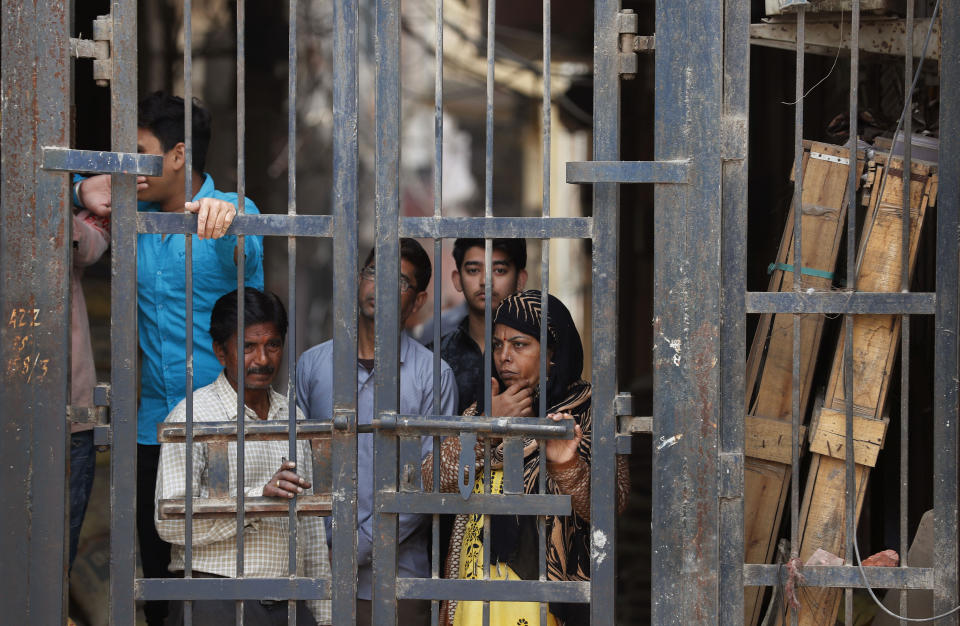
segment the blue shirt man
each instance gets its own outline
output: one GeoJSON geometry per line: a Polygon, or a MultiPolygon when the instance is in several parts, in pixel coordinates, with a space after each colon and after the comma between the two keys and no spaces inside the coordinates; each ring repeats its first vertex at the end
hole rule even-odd
{"type": "MultiPolygon", "coordinates": [[[[157,91],[138,103],[138,153],[162,156],[162,174],[155,177],[137,177],[138,211],[181,212],[185,209],[198,214],[198,229],[193,238],[193,318],[194,390],[209,385],[222,369],[212,352],[212,343],[208,330],[213,305],[220,296],[236,289],[237,237],[225,235],[237,212],[238,194],[216,191],[211,176],[203,174],[211,130],[210,113],[196,100],[192,105],[191,201],[186,200],[187,167],[184,125],[185,107],[183,99],[157,91]]],[[[171,546],[159,538],[154,525],[154,491],[160,451],[156,436],[156,427],[186,395],[185,235],[139,234],[138,239],[138,318],[139,344],[142,352],[141,399],[138,415],[137,482],[137,528],[142,568],[146,578],[167,577],[171,546]]],[[[110,215],[111,199],[110,176],[103,175],[77,181],[74,190],[78,204],[103,217],[110,215]]],[[[244,241],[246,285],[263,289],[262,237],[248,235],[244,241]]],[[[167,601],[148,601],[143,608],[148,626],[162,626],[167,615],[167,601]]],[[[245,199],[245,213],[259,213],[252,201],[245,199]]]]}
{"type": "MultiPolygon", "coordinates": [[[[186,272],[185,235],[142,234],[138,235],[137,291],[139,344],[143,354],[141,369],[141,397],[138,415],[138,443],[157,445],[157,427],[185,396],[186,368],[185,282],[186,272]]],[[[237,288],[237,269],[234,259],[237,237],[228,235],[213,239],[202,239],[193,234],[193,323],[194,389],[211,384],[223,369],[213,352],[209,329],[212,306],[223,295],[237,288]]],[[[264,283],[262,263],[262,237],[245,236],[245,285],[262,290],[264,283]]],[[[237,205],[237,193],[217,191],[211,176],[205,173],[200,189],[192,199],[214,198],[237,205]]],[[[159,204],[140,202],[139,211],[160,211],[159,204]]],[[[256,214],[260,211],[251,200],[245,199],[245,214],[256,214]]]]}
{"type": "MultiPolygon", "coordinates": [[[[371,559],[373,528],[373,435],[361,433],[358,437],[358,560],[357,625],[370,624],[370,608],[372,569],[371,559]]],[[[360,314],[358,322],[357,419],[359,424],[371,424],[374,407],[374,270],[372,250],[360,275],[358,294],[360,314]]],[[[299,359],[297,370],[297,387],[298,403],[308,419],[333,420],[333,342],[329,341],[305,351],[299,359]]],[[[400,339],[400,413],[408,415],[432,415],[434,410],[433,353],[402,331],[400,339]]],[[[400,326],[423,305],[431,273],[430,258],[415,240],[404,238],[401,242],[400,290],[400,326]]],[[[399,518],[398,573],[404,577],[429,577],[427,515],[400,514],[399,518]]],[[[440,414],[455,415],[457,396],[456,380],[449,366],[441,360],[440,391],[440,414]]],[[[429,623],[429,602],[400,601],[398,605],[398,622],[406,626],[429,623]]],[[[432,439],[424,436],[421,440],[421,459],[432,451],[432,439]]],[[[332,529],[327,527],[329,542],[332,529]]]]}

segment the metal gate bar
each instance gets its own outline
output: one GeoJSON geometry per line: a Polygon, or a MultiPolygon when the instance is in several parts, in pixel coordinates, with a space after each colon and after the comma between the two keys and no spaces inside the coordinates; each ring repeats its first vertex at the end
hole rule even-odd
{"type": "Polygon", "coordinates": [[[70,137],[69,103],[72,72],[67,58],[71,14],[63,8],[49,3],[3,2],[2,27],[2,159],[0,169],[3,225],[0,229],[0,346],[0,404],[3,408],[3,430],[0,439],[0,475],[9,492],[0,506],[4,551],[2,572],[6,587],[0,597],[0,615],[28,616],[37,623],[63,623],[66,613],[66,481],[69,436],[64,417],[68,401],[69,362],[62,358],[70,350],[70,281],[72,262],[72,224],[67,182],[62,173],[42,170],[42,146],[68,146],[70,137]]]}
{"type": "MultiPolygon", "coordinates": [[[[136,465],[137,435],[137,399],[134,391],[138,384],[137,301],[132,295],[137,291],[136,265],[129,260],[137,258],[137,230],[135,221],[137,209],[135,177],[113,175],[111,186],[112,209],[111,226],[112,271],[111,290],[111,409],[111,453],[110,602],[111,624],[133,624],[135,620],[134,587],[136,559],[130,557],[136,551],[135,525],[136,465]]],[[[131,104],[137,101],[137,8],[134,0],[113,0],[110,7],[114,22],[110,47],[113,70],[111,85],[111,146],[114,151],[136,153],[137,111],[131,104]]]]}
{"type": "Polygon", "coordinates": [[[721,422],[720,371],[721,205],[722,155],[719,144],[723,106],[723,31],[716,26],[724,23],[723,5],[671,0],[656,2],[656,80],[655,153],[657,160],[690,158],[689,185],[656,185],[655,190],[653,497],[652,567],[655,574],[652,583],[652,623],[715,624],[720,614],[718,593],[719,553],[718,426],[721,422]]]}
{"type": "MultiPolygon", "coordinates": [[[[935,574],[934,599],[934,612],[938,614],[952,609],[960,603],[958,587],[958,488],[958,391],[956,378],[958,374],[958,285],[958,264],[957,247],[960,210],[960,100],[957,96],[960,92],[960,4],[955,0],[943,0],[941,12],[941,93],[947,95],[940,103],[939,193],[937,219],[937,241],[936,280],[937,300],[934,366],[934,449],[938,452],[934,457],[934,543],[937,547],[934,557],[935,574]]],[[[958,624],[958,618],[955,613],[946,623],[958,624]]]]}
{"type": "Polygon", "coordinates": [[[720,336],[721,354],[720,408],[718,493],[719,505],[718,596],[721,600],[717,622],[722,626],[741,626],[744,622],[744,453],[744,414],[746,342],[745,290],[742,286],[746,275],[748,142],[750,81],[750,48],[749,35],[750,7],[738,0],[725,0],[724,9],[722,132],[723,136],[721,204],[722,208],[721,271],[722,288],[720,306],[722,323],[720,336]]]}

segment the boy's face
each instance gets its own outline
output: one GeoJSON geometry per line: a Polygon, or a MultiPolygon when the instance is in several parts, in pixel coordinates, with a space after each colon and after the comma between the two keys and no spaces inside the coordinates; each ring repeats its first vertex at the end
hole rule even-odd
{"type": "MultiPolygon", "coordinates": [[[[485,288],[484,247],[474,246],[467,250],[460,270],[453,270],[451,274],[452,281],[456,289],[463,293],[470,311],[481,316],[485,309],[485,288]]],[[[527,275],[525,270],[519,271],[503,250],[493,249],[492,257],[491,311],[495,311],[504,298],[524,288],[527,275]]]]}
{"type": "Polygon", "coordinates": [[[185,148],[183,143],[179,143],[171,150],[164,152],[160,141],[153,132],[145,128],[138,128],[137,141],[138,153],[163,156],[163,169],[161,175],[156,177],[145,177],[146,188],[138,191],[138,200],[163,204],[172,196],[177,194],[178,186],[180,194],[184,192],[181,173],[183,172],[185,148]]]}

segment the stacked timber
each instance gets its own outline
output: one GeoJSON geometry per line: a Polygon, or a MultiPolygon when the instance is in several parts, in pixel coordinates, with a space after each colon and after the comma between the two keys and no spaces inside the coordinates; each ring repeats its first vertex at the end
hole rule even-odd
{"type": "MultiPolygon", "coordinates": [[[[845,499],[846,481],[845,460],[847,456],[844,368],[845,333],[841,333],[835,349],[823,406],[815,412],[809,435],[809,446],[812,456],[800,513],[800,560],[804,562],[819,548],[842,557],[845,551],[846,508],[845,499]]],[[[899,344],[901,315],[858,315],[853,318],[852,372],[853,380],[853,420],[856,497],[856,517],[859,517],[870,469],[875,466],[886,432],[888,421],[883,417],[885,400],[899,344]]],[[[901,288],[903,189],[902,160],[877,154],[875,191],[870,198],[857,258],[856,290],[864,292],[899,292],[901,288]]],[[[910,229],[908,247],[909,269],[912,276],[927,208],[935,202],[937,184],[935,168],[932,164],[913,162],[909,184],[910,229]]],[[[799,624],[810,626],[835,623],[842,596],[841,589],[805,588],[800,598],[799,624]]]]}
{"type": "MultiPolygon", "coordinates": [[[[793,355],[793,314],[764,314],[760,318],[746,366],[745,481],[744,521],[745,563],[768,563],[772,558],[788,494],[791,472],[791,442],[793,355]]],[[[801,287],[829,291],[843,234],[848,201],[849,152],[846,148],[815,142],[806,143],[802,160],[801,231],[801,287]]],[[[823,315],[802,315],[800,319],[799,377],[800,381],[800,416],[805,415],[825,319],[823,315]]],[[[791,206],[776,260],[770,266],[769,291],[789,292],[794,290],[794,216],[795,206],[791,206]]],[[[761,613],[762,588],[746,587],[744,601],[746,624],[757,624],[761,613]]],[[[862,157],[856,162],[858,180],[863,167],[862,157]]]]}

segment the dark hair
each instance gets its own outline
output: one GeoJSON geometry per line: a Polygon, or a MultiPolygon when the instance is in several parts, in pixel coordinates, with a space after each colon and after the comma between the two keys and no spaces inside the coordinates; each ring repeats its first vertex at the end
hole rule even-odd
{"type": "MultiPolygon", "coordinates": [[[[185,129],[184,124],[185,106],[183,98],[171,95],[158,90],[141,100],[138,107],[138,127],[151,131],[158,139],[164,152],[171,150],[179,143],[185,141],[185,129]]],[[[211,115],[199,100],[194,97],[192,108],[192,165],[197,174],[203,173],[211,134],[211,115]]]]}
{"type": "MultiPolygon", "coordinates": [[[[414,238],[400,238],[400,255],[401,259],[405,259],[413,265],[415,269],[416,292],[424,292],[429,283],[432,273],[432,266],[430,258],[422,246],[414,238]]],[[[366,258],[362,267],[365,268],[374,262],[375,254],[375,248],[371,248],[366,258]]]]}
{"type": "MultiPolygon", "coordinates": [[[[492,240],[492,249],[504,252],[508,258],[513,264],[517,271],[525,269],[527,258],[527,249],[525,239],[514,239],[498,238],[492,240]]],[[[478,238],[457,238],[454,244],[453,255],[457,270],[460,271],[466,254],[469,249],[475,247],[485,248],[485,240],[478,238]]]]}
{"type": "MultiPolygon", "coordinates": [[[[244,324],[248,327],[256,324],[267,323],[273,323],[284,341],[288,326],[288,319],[284,305],[276,295],[268,291],[261,291],[252,287],[245,287],[244,302],[244,324]]],[[[238,291],[234,290],[220,297],[215,304],[212,311],[209,332],[214,343],[223,346],[237,333],[238,291]]]]}

